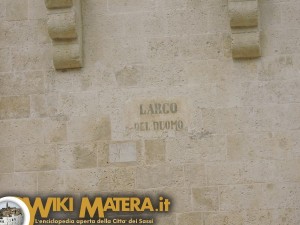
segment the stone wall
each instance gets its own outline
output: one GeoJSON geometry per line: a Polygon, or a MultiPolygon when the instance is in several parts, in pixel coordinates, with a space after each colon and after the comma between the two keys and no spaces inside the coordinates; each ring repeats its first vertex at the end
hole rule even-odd
{"type": "Polygon", "coordinates": [[[165,193],[173,197],[174,204],[172,213],[158,219],[158,224],[169,225],[241,225],[300,225],[300,219],[300,5],[298,0],[258,0],[261,41],[261,57],[254,59],[233,60],[231,50],[231,29],[227,0],[81,0],[83,48],[83,69],[54,70],[52,41],[48,35],[47,10],[43,0],[0,0],[0,194],[5,195],[10,193],[27,194],[45,194],[70,193],[76,194],[117,192],[128,193],[165,193]]]}

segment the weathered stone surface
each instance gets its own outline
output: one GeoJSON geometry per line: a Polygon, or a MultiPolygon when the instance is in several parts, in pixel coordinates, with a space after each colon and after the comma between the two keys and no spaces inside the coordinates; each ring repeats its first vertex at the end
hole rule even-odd
{"type": "Polygon", "coordinates": [[[58,161],[58,168],[61,169],[79,169],[92,168],[97,167],[97,144],[71,144],[67,145],[58,145],[57,153],[58,161]]]}
{"type": "Polygon", "coordinates": [[[44,142],[43,133],[43,121],[38,119],[34,119],[32,120],[16,120],[0,121],[0,130],[6,132],[0,132],[0,145],[3,146],[13,146],[25,144],[26,145],[31,144],[42,143],[44,142]]]}
{"type": "Polygon", "coordinates": [[[53,171],[48,171],[44,172],[39,172],[38,175],[38,192],[45,195],[61,193],[61,194],[65,194],[67,193],[67,189],[65,187],[64,176],[63,172],[53,171]]]}
{"type": "Polygon", "coordinates": [[[30,115],[30,98],[28,97],[22,96],[20,97],[0,97],[0,120],[7,119],[26,118],[28,118],[30,115]]]}
{"type": "Polygon", "coordinates": [[[0,173],[10,173],[14,172],[14,148],[12,147],[0,147],[0,156],[1,154],[0,161],[0,173]]]}
{"type": "Polygon", "coordinates": [[[26,0],[9,0],[11,1],[6,1],[6,19],[9,20],[26,20],[28,17],[28,1],[26,0]]]}
{"type": "Polygon", "coordinates": [[[38,70],[42,70],[46,68],[51,68],[51,55],[49,46],[45,45],[41,45],[37,47],[33,45],[29,45],[27,46],[17,47],[13,47],[11,48],[12,60],[12,65],[15,71],[19,71],[38,70]]]}
{"type": "Polygon", "coordinates": [[[115,142],[109,144],[109,161],[110,163],[135,162],[137,161],[137,143],[135,142],[115,142]]]}
{"type": "Polygon", "coordinates": [[[207,184],[207,180],[205,166],[204,164],[187,164],[184,166],[185,178],[185,184],[189,185],[190,186],[204,186],[207,184]]]}
{"type": "Polygon", "coordinates": [[[147,164],[156,164],[163,163],[165,162],[166,154],[166,145],[164,140],[145,140],[145,159],[147,164]]]}
{"type": "Polygon", "coordinates": [[[9,173],[5,174],[0,174],[0,187],[1,193],[5,194],[7,196],[22,195],[27,196],[36,195],[37,193],[37,175],[34,173],[9,173]]]}
{"type": "Polygon", "coordinates": [[[81,170],[70,171],[66,171],[66,189],[71,192],[75,192],[98,191],[125,191],[132,190],[135,186],[135,168],[131,167],[125,168],[105,168],[81,170]]]}
{"type": "Polygon", "coordinates": [[[190,213],[186,213],[180,214],[177,216],[178,224],[183,225],[193,225],[197,224],[198,225],[202,225],[203,223],[202,214],[199,212],[192,212],[190,213]]]}
{"type": "Polygon", "coordinates": [[[46,143],[57,143],[66,142],[67,140],[67,120],[66,122],[65,118],[61,118],[57,117],[58,118],[53,117],[46,120],[45,121],[44,137],[46,143]]]}
{"type": "Polygon", "coordinates": [[[233,186],[229,186],[221,187],[220,190],[220,209],[223,211],[227,210],[246,209],[252,209],[259,208],[261,205],[262,190],[261,185],[257,184],[258,185],[247,185],[233,186]]]}
{"type": "Polygon", "coordinates": [[[173,163],[199,163],[204,162],[225,160],[226,156],[226,138],[221,135],[211,135],[210,132],[205,132],[200,134],[200,138],[195,138],[185,137],[181,139],[171,139],[167,140],[166,145],[166,160],[173,163]]]}
{"type": "Polygon", "coordinates": [[[295,216],[298,210],[290,209],[281,209],[277,210],[246,210],[230,212],[212,213],[208,213],[204,215],[204,220],[205,224],[211,225],[216,224],[228,223],[236,225],[243,223],[253,225],[261,223],[262,224],[277,224],[281,222],[296,225],[299,220],[298,216],[295,216]]]}
{"type": "Polygon", "coordinates": [[[91,141],[106,140],[110,140],[111,138],[111,127],[110,120],[108,117],[98,116],[100,117],[91,116],[88,116],[84,117],[74,117],[70,120],[68,121],[67,126],[68,141],[73,142],[84,142],[91,141]]]}
{"type": "Polygon", "coordinates": [[[37,193],[37,184],[38,182],[36,173],[14,173],[14,185],[12,190],[16,193],[25,196],[29,196],[36,195],[37,193]]]}
{"type": "Polygon", "coordinates": [[[11,71],[12,67],[11,69],[11,56],[10,49],[8,48],[1,48],[0,51],[0,72],[7,72],[11,71]]]}
{"type": "Polygon", "coordinates": [[[35,117],[39,118],[40,117],[46,117],[48,114],[47,109],[48,109],[46,101],[46,97],[43,95],[33,95],[31,96],[30,97],[30,111],[31,117],[35,118],[35,117]]]}
{"type": "Polygon", "coordinates": [[[183,185],[184,181],[183,167],[178,165],[159,165],[157,166],[147,166],[142,168],[138,168],[137,171],[137,180],[136,182],[137,188],[143,188],[141,189],[163,187],[167,185],[171,187],[173,186],[177,187],[183,185]]]}
{"type": "Polygon", "coordinates": [[[27,146],[24,146],[16,147],[15,158],[15,160],[19,163],[15,165],[15,169],[17,172],[30,171],[36,171],[55,170],[57,167],[57,149],[55,145],[31,145],[27,146]]]}
{"type": "Polygon", "coordinates": [[[28,18],[31,19],[37,19],[35,20],[45,19],[47,14],[47,12],[44,1],[38,0],[29,0],[28,3],[28,18]]]}
{"type": "Polygon", "coordinates": [[[219,202],[218,187],[203,187],[201,188],[192,188],[192,195],[193,209],[197,211],[218,211],[219,209],[219,202]]]}
{"type": "Polygon", "coordinates": [[[0,76],[0,95],[8,96],[13,95],[21,95],[40,94],[44,93],[44,76],[43,72],[39,71],[31,71],[33,72],[9,73],[5,73],[0,76]]]}
{"type": "Polygon", "coordinates": [[[108,2],[108,9],[113,12],[128,12],[143,11],[147,11],[155,8],[155,1],[139,0],[122,0],[120,1],[116,0],[112,0],[108,2]]]}

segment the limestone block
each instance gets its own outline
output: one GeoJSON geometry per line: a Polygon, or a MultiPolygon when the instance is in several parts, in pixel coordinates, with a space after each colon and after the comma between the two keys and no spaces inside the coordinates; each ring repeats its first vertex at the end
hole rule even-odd
{"type": "Polygon", "coordinates": [[[58,96],[58,100],[59,108],[58,106],[59,113],[68,116],[72,117],[75,116],[84,116],[88,115],[97,114],[99,110],[97,99],[97,93],[95,92],[88,92],[84,93],[62,93],[62,94],[58,96]]]}
{"type": "Polygon", "coordinates": [[[163,225],[167,224],[170,225],[174,225],[178,224],[176,222],[176,218],[175,214],[169,213],[167,215],[165,214],[158,214],[158,215],[155,219],[155,223],[158,225],[163,225]]]}
{"type": "Polygon", "coordinates": [[[28,3],[28,18],[30,19],[34,19],[38,20],[40,19],[42,20],[46,18],[47,12],[47,8],[45,6],[44,1],[40,0],[29,0],[28,3]]]}
{"type": "Polygon", "coordinates": [[[23,95],[40,94],[44,93],[44,76],[43,72],[37,71],[29,71],[31,72],[13,73],[5,73],[1,74],[0,79],[0,95],[4,95],[8,96],[15,95],[23,95]]]}
{"type": "MultiPolygon", "coordinates": [[[[168,196],[172,199],[173,204],[172,205],[172,211],[178,213],[188,212],[192,210],[191,197],[191,188],[183,187],[185,188],[179,187],[165,187],[167,188],[163,188],[162,191],[158,191],[163,195],[168,196]]],[[[157,191],[155,191],[154,194],[156,195],[157,191]]]]}
{"type": "Polygon", "coordinates": [[[163,140],[145,140],[145,159],[147,164],[154,164],[161,163],[165,162],[166,146],[165,141],[163,140]]]}
{"type": "Polygon", "coordinates": [[[0,25],[0,29],[2,30],[3,34],[1,34],[0,46],[4,48],[5,47],[14,45],[15,46],[19,49],[25,46],[34,44],[35,46],[37,43],[38,36],[39,34],[37,28],[38,21],[36,20],[23,20],[19,21],[8,21],[10,22],[3,21],[0,25]]]}
{"type": "Polygon", "coordinates": [[[199,35],[195,35],[189,36],[187,38],[183,38],[180,43],[180,48],[182,56],[182,57],[190,59],[216,59],[220,57],[222,55],[223,47],[222,48],[223,42],[222,35],[218,34],[203,34],[199,35]]]}
{"type": "Polygon", "coordinates": [[[21,47],[13,47],[11,48],[12,60],[12,67],[13,67],[15,71],[41,70],[50,69],[51,67],[51,47],[47,45],[25,45],[21,47]]]}
{"type": "Polygon", "coordinates": [[[110,140],[111,138],[111,128],[110,119],[107,117],[103,117],[88,116],[84,117],[74,117],[70,119],[67,124],[67,127],[68,141],[73,142],[84,142],[89,141],[106,140],[110,140]]]}
{"type": "Polygon", "coordinates": [[[261,56],[260,37],[260,33],[258,32],[253,32],[249,33],[236,33],[232,34],[232,54],[233,58],[256,58],[261,56]]]}
{"type": "Polygon", "coordinates": [[[143,67],[137,66],[133,66],[127,67],[127,66],[123,68],[115,73],[115,75],[117,82],[120,87],[128,87],[137,86],[137,85],[140,81],[141,78],[140,78],[143,72],[143,67]]]}
{"type": "Polygon", "coordinates": [[[219,210],[219,202],[218,191],[218,187],[203,187],[199,188],[192,188],[192,195],[193,209],[199,211],[215,211],[219,210]]]}
{"type": "Polygon", "coordinates": [[[109,171],[107,171],[96,169],[88,169],[84,170],[70,170],[66,171],[65,176],[65,180],[66,188],[69,192],[92,191],[100,191],[99,186],[101,182],[103,184],[101,189],[103,192],[103,189],[108,189],[108,184],[109,180],[108,176],[110,176],[110,175],[109,171]]]}
{"type": "Polygon", "coordinates": [[[201,163],[205,161],[217,161],[226,159],[226,138],[222,135],[213,135],[207,134],[203,136],[205,137],[197,138],[181,137],[181,139],[177,138],[178,139],[170,139],[166,140],[166,160],[170,162],[177,163],[201,163]],[[186,151],[182,151],[183,148],[186,151]]]}
{"type": "Polygon", "coordinates": [[[206,176],[205,165],[203,164],[186,164],[184,167],[185,179],[185,183],[190,186],[205,186],[207,182],[206,183],[207,178],[206,176]]]}
{"type": "Polygon", "coordinates": [[[8,0],[10,1],[5,1],[6,3],[6,19],[9,20],[24,20],[28,19],[28,1],[26,0],[8,0]]]}
{"type": "Polygon", "coordinates": [[[6,132],[0,132],[0,146],[7,146],[16,145],[27,144],[42,143],[44,142],[43,133],[43,121],[39,119],[27,120],[22,120],[18,119],[20,120],[14,120],[0,121],[0,130],[4,131],[6,132]]]}
{"type": "Polygon", "coordinates": [[[31,117],[35,118],[36,117],[46,117],[48,115],[47,112],[47,106],[46,99],[44,95],[34,95],[30,96],[30,111],[31,117]]]}
{"type": "Polygon", "coordinates": [[[6,119],[27,118],[30,116],[30,98],[27,96],[14,96],[10,97],[0,97],[0,120],[6,119]]]}
{"type": "Polygon", "coordinates": [[[114,191],[125,191],[134,190],[132,189],[136,188],[136,167],[125,167],[127,168],[119,167],[121,168],[116,168],[115,167],[113,176],[111,177],[112,181],[109,186],[109,191],[113,190],[114,191]]]}
{"type": "Polygon", "coordinates": [[[3,194],[3,192],[7,193],[11,191],[11,187],[13,186],[13,174],[11,173],[6,173],[4,174],[0,174],[0,189],[3,194]]]}
{"type": "Polygon", "coordinates": [[[147,42],[147,56],[150,60],[157,61],[165,61],[169,60],[169,57],[176,58],[179,56],[180,48],[180,40],[177,39],[179,38],[168,37],[166,38],[150,38],[147,42]]]}
{"type": "Polygon", "coordinates": [[[14,148],[12,147],[0,147],[0,156],[1,154],[0,161],[0,173],[9,173],[14,172],[14,148]]]}
{"type": "Polygon", "coordinates": [[[13,188],[14,192],[19,194],[23,196],[27,196],[36,195],[37,193],[37,182],[38,182],[36,173],[14,173],[14,184],[13,188]]]}
{"type": "Polygon", "coordinates": [[[45,0],[46,7],[49,9],[62,8],[67,8],[72,6],[73,5],[73,1],[71,0],[45,0]]]}
{"type": "Polygon", "coordinates": [[[8,174],[0,174],[0,189],[2,194],[7,195],[15,196],[18,195],[20,196],[35,195],[37,194],[37,177],[35,173],[12,173],[8,174]]]}
{"type": "Polygon", "coordinates": [[[97,146],[98,145],[90,143],[92,144],[78,144],[62,145],[58,145],[58,149],[57,153],[58,157],[58,168],[61,169],[80,169],[97,167],[97,146]]]}
{"type": "Polygon", "coordinates": [[[165,165],[152,166],[148,166],[140,168],[137,168],[137,188],[143,188],[141,189],[150,188],[154,188],[168,186],[170,187],[175,186],[182,186],[184,182],[184,174],[183,167],[179,165],[167,165],[163,164],[165,165]]]}
{"type": "Polygon", "coordinates": [[[78,68],[82,66],[83,59],[82,58],[82,46],[79,44],[67,43],[65,44],[60,44],[53,46],[53,62],[56,69],[78,68]]]}
{"type": "MultiPolygon", "coordinates": [[[[262,188],[261,184],[254,184],[252,185],[243,185],[225,186],[221,186],[219,187],[220,191],[220,210],[224,211],[241,210],[256,209],[261,207],[263,202],[262,195],[262,188]]],[[[265,200],[268,201],[270,200],[265,200]]]]}
{"type": "Polygon", "coordinates": [[[133,162],[137,161],[137,143],[135,142],[115,142],[109,144],[109,162],[114,163],[129,162],[133,162]]]}
{"type": "MultiPolygon", "coordinates": [[[[45,80],[46,86],[46,91],[51,92],[75,92],[75,89],[73,89],[73,80],[74,74],[72,73],[66,73],[62,71],[59,71],[51,70],[46,72],[45,80]]],[[[52,95],[58,97],[57,93],[56,95],[52,95]]]]}
{"type": "Polygon", "coordinates": [[[230,23],[231,27],[245,27],[258,26],[258,4],[257,0],[241,1],[235,1],[229,0],[228,5],[230,19],[230,23]]]}
{"type": "Polygon", "coordinates": [[[241,134],[231,135],[227,136],[227,159],[233,161],[237,161],[241,160],[246,161],[262,159],[277,160],[286,159],[288,154],[291,152],[291,147],[295,142],[290,139],[290,133],[277,133],[270,135],[267,132],[262,134],[241,134]]]}
{"type": "MultiPolygon", "coordinates": [[[[234,225],[243,224],[243,213],[235,212],[228,212],[226,213],[222,212],[214,213],[210,212],[203,215],[204,224],[207,225],[223,224],[226,223],[234,225]]],[[[254,224],[252,223],[251,223],[249,224],[254,224]]]]}
{"type": "Polygon", "coordinates": [[[4,18],[5,16],[6,7],[5,4],[6,2],[3,0],[1,1],[0,2],[0,18],[4,18]]]}
{"type": "Polygon", "coordinates": [[[272,183],[264,184],[262,185],[262,189],[261,208],[266,209],[298,209],[300,206],[300,182],[295,182],[297,183],[280,183],[276,184],[272,183]]]}
{"type": "Polygon", "coordinates": [[[65,175],[66,189],[71,192],[102,191],[121,191],[133,190],[135,183],[135,169],[132,167],[123,167],[121,168],[100,168],[96,169],[74,170],[70,170],[66,171],[65,175]]]}
{"type": "Polygon", "coordinates": [[[145,11],[149,11],[154,9],[156,5],[156,3],[155,1],[143,0],[112,0],[108,1],[108,9],[113,12],[115,13],[126,12],[134,12],[145,11]]]}
{"type": "Polygon", "coordinates": [[[287,180],[294,181],[299,177],[295,176],[291,173],[290,168],[295,165],[290,161],[291,167],[289,168],[285,163],[279,163],[271,161],[271,162],[263,160],[262,161],[246,162],[241,163],[237,162],[222,163],[208,164],[206,168],[207,170],[207,177],[209,185],[223,184],[240,184],[264,182],[270,182],[287,180]],[[283,178],[283,174],[287,174],[285,178],[283,178]]]}
{"type": "Polygon", "coordinates": [[[177,214],[177,216],[178,224],[183,225],[202,225],[203,223],[203,217],[201,213],[199,212],[190,212],[192,213],[187,213],[177,214]]]}
{"type": "Polygon", "coordinates": [[[11,54],[9,48],[5,48],[1,49],[0,47],[0,72],[9,72],[11,69],[11,54]]]}
{"type": "Polygon", "coordinates": [[[64,175],[63,172],[55,171],[46,171],[44,172],[39,172],[38,175],[38,192],[44,194],[49,195],[58,193],[62,193],[66,194],[67,193],[65,187],[64,179],[64,175]]]}
{"type": "Polygon", "coordinates": [[[63,118],[55,117],[53,117],[45,120],[45,124],[44,135],[45,143],[59,143],[66,142],[67,140],[67,123],[65,119],[63,118]]]}
{"type": "Polygon", "coordinates": [[[57,161],[56,146],[54,145],[30,145],[28,146],[24,146],[16,147],[15,158],[16,161],[15,170],[19,172],[28,171],[36,171],[51,170],[55,170],[57,167],[57,161]]]}
{"type": "Polygon", "coordinates": [[[53,39],[73,39],[78,37],[78,32],[80,32],[76,26],[76,15],[74,11],[69,11],[67,12],[62,13],[56,14],[58,13],[49,14],[47,23],[48,27],[48,32],[52,40],[53,39]]]}
{"type": "MultiPolygon", "coordinates": [[[[176,11],[178,10],[171,10],[166,14],[166,18],[165,21],[167,26],[166,27],[166,32],[168,36],[174,36],[179,34],[182,35],[187,33],[192,34],[198,34],[205,33],[207,32],[208,20],[209,20],[208,13],[206,8],[197,8],[199,9],[188,10],[190,9],[176,11]],[[194,22],[197,21],[197,23],[194,22]]],[[[171,1],[174,2],[176,1],[171,1]]]]}
{"type": "Polygon", "coordinates": [[[98,142],[98,166],[101,167],[108,166],[109,164],[109,143],[104,141],[105,142],[98,142]]]}

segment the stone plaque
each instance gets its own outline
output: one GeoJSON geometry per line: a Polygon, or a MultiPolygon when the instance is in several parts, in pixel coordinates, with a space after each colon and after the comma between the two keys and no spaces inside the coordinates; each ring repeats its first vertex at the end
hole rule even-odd
{"type": "Polygon", "coordinates": [[[126,105],[126,116],[125,121],[126,125],[126,129],[129,133],[133,133],[144,136],[155,136],[163,134],[163,133],[178,132],[185,130],[187,127],[187,107],[186,102],[183,98],[169,99],[157,98],[155,99],[140,99],[130,100],[126,105]]]}

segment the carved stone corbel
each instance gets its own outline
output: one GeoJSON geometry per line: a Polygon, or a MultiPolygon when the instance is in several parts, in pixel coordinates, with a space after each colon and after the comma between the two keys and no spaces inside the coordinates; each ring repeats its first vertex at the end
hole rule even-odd
{"type": "Polygon", "coordinates": [[[81,8],[81,4],[80,0],[45,0],[45,4],[48,10],[48,19],[47,23],[49,36],[51,37],[53,45],[53,61],[55,69],[64,69],[77,68],[82,67],[83,62],[82,55],[82,27],[81,8]]]}
{"type": "Polygon", "coordinates": [[[232,32],[232,42],[231,46],[232,50],[232,58],[256,58],[261,56],[260,39],[259,25],[259,21],[258,0],[228,0],[228,5],[230,21],[230,24],[232,32]]]}

